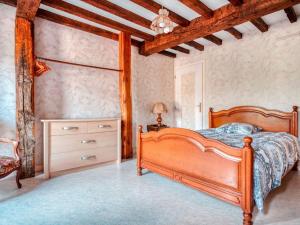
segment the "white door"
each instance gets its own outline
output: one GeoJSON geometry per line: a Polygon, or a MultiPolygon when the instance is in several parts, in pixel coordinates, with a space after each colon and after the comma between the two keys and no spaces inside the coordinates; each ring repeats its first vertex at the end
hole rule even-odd
{"type": "Polygon", "coordinates": [[[177,127],[185,128],[195,130],[203,129],[203,81],[204,69],[203,62],[182,66],[175,68],[175,109],[176,123],[177,127]]]}

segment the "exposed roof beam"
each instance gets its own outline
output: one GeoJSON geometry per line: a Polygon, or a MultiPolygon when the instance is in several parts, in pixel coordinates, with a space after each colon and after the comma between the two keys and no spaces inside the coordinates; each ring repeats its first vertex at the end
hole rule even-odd
{"type": "Polygon", "coordinates": [[[16,7],[17,5],[17,0],[0,0],[0,4],[1,3],[12,6],[16,7]]]}
{"type": "Polygon", "coordinates": [[[289,7],[285,9],[284,10],[290,22],[293,23],[297,21],[297,16],[293,7],[289,7]]]}
{"type": "Polygon", "coordinates": [[[232,27],[224,30],[229,33],[235,37],[237,39],[242,39],[243,35],[243,34],[236,29],[232,27]]]}
{"type": "Polygon", "coordinates": [[[239,6],[243,4],[243,0],[228,0],[231,4],[235,6],[239,6]]]}
{"type": "MultiPolygon", "coordinates": [[[[158,53],[164,55],[165,55],[165,56],[173,58],[176,58],[176,54],[165,50],[158,53]]],[[[140,48],[143,44],[143,42],[133,39],[131,39],[131,44],[136,47],[140,48]]]]}
{"type": "MultiPolygon", "coordinates": [[[[269,26],[266,24],[262,18],[257,18],[249,21],[262,32],[264,32],[268,31],[269,26]]],[[[243,4],[243,0],[228,0],[232,5],[237,6],[241,6],[243,4]]]]}
{"type": "MultiPolygon", "coordinates": [[[[130,0],[133,2],[156,14],[157,14],[159,10],[161,7],[161,5],[152,0],[130,0]]],[[[169,17],[170,17],[172,21],[180,25],[180,26],[184,26],[184,27],[189,25],[190,23],[190,21],[182,17],[168,9],[169,13],[169,17]]],[[[213,39],[209,37],[206,39],[210,41],[213,39]]],[[[214,43],[216,44],[215,41],[214,43]]],[[[216,36],[215,38],[217,38],[216,36]]]]}
{"type": "Polygon", "coordinates": [[[132,22],[149,29],[151,25],[151,21],[143,17],[128,10],[117,5],[106,0],[80,0],[91,5],[97,8],[101,9],[117,16],[125,19],[132,22]]]}
{"type": "MultiPolygon", "coordinates": [[[[101,9],[117,16],[125,19],[132,22],[144,27],[150,29],[151,21],[144,18],[128,10],[117,5],[106,0],[82,0],[82,1],[95,7],[101,9]]],[[[179,51],[183,53],[189,54],[189,50],[179,46],[172,48],[175,50],[179,51]]]]}
{"type": "Polygon", "coordinates": [[[174,46],[194,40],[198,38],[204,37],[212,33],[227,29],[233,26],[241,24],[251,20],[259,18],[263,16],[292,6],[300,3],[300,0],[273,0],[267,1],[247,0],[245,3],[238,7],[236,7],[230,4],[224,6],[216,10],[213,17],[209,19],[199,18],[192,20],[189,26],[185,27],[180,27],[176,28],[173,32],[168,34],[155,37],[154,41],[146,41],[142,48],[142,52],[146,55],[152,54],[174,46]]]}
{"type": "Polygon", "coordinates": [[[219,38],[213,35],[209,35],[202,37],[207,40],[212,42],[217,45],[222,45],[222,40],[219,38]]]}
{"type": "Polygon", "coordinates": [[[190,50],[187,49],[180,46],[175,46],[177,47],[172,47],[173,50],[179,51],[183,53],[188,54],[190,53],[190,50]]]}
{"type": "Polygon", "coordinates": [[[213,16],[213,10],[212,10],[203,3],[201,1],[197,0],[178,0],[196,12],[202,16],[206,18],[209,18],[213,16]]]}
{"type": "Polygon", "coordinates": [[[204,46],[200,44],[199,43],[194,41],[189,41],[191,42],[186,42],[185,44],[195,48],[199,50],[200,51],[204,51],[204,46]]]}
{"type": "Polygon", "coordinates": [[[17,0],[17,6],[16,15],[19,17],[21,17],[29,20],[33,20],[36,14],[40,4],[41,0],[17,0]]]}
{"type": "Polygon", "coordinates": [[[67,26],[97,35],[117,41],[119,40],[118,34],[97,27],[81,22],[62,16],[42,9],[39,9],[37,15],[39,17],[56,23],[67,26]]]}
{"type": "MultiPolygon", "coordinates": [[[[211,18],[213,15],[214,11],[205,5],[205,4],[198,0],[178,0],[196,12],[200,15],[206,18],[211,18]]],[[[240,39],[242,38],[242,34],[239,31],[232,27],[232,28],[227,29],[226,31],[233,35],[235,38],[240,39]]],[[[216,44],[219,44],[217,43],[213,42],[216,44]]]]}
{"type": "Polygon", "coordinates": [[[149,41],[153,40],[153,36],[149,34],[143,32],[131,27],[125,25],[97,14],[84,9],[68,3],[63,1],[51,0],[43,0],[43,2],[42,3],[53,8],[72,14],[77,16],[94,22],[117,30],[127,32],[135,36],[149,41]]]}
{"type": "Polygon", "coordinates": [[[269,27],[264,21],[262,18],[256,18],[258,19],[253,19],[249,21],[258,29],[262,32],[264,32],[268,31],[269,27]]]}

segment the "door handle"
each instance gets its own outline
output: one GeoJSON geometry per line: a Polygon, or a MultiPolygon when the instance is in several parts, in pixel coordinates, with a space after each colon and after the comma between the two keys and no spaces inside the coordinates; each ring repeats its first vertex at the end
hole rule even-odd
{"type": "Polygon", "coordinates": [[[199,112],[202,112],[202,103],[200,101],[199,105],[196,106],[199,107],[199,112]]]}

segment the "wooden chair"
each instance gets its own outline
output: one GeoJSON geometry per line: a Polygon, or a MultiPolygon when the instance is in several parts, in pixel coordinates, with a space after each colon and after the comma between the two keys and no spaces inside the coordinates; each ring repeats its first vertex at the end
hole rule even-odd
{"type": "Polygon", "coordinates": [[[19,142],[5,138],[0,138],[0,144],[2,143],[11,144],[13,145],[14,155],[14,157],[2,156],[0,152],[0,178],[6,177],[8,175],[14,171],[17,171],[16,182],[19,189],[20,187],[21,189],[22,185],[19,180],[20,179],[21,171],[21,160],[19,154],[19,142]]]}

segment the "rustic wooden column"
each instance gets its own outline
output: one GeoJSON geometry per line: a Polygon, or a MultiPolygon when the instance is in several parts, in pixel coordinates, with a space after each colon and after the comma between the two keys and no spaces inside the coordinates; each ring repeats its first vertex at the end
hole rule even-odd
{"type": "Polygon", "coordinates": [[[21,176],[22,178],[33,177],[35,174],[35,149],[34,126],[34,65],[33,42],[33,23],[25,18],[17,17],[16,19],[15,42],[15,53],[16,75],[16,111],[17,131],[17,135],[20,142],[20,150],[22,162],[22,171],[21,176]]]}
{"type": "Polygon", "coordinates": [[[119,64],[121,72],[120,73],[120,99],[121,113],[122,127],[121,131],[122,135],[122,158],[131,158],[133,153],[132,148],[132,110],[131,87],[131,38],[129,34],[122,31],[119,35],[119,64]]]}

